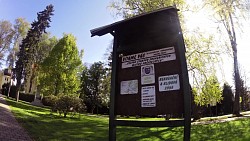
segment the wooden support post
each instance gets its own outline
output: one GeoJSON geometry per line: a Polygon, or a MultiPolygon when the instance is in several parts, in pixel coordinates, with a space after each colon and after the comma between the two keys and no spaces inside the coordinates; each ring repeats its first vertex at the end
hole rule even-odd
{"type": "MultiPolygon", "coordinates": [[[[184,141],[190,141],[191,125],[191,96],[189,80],[187,66],[185,54],[185,46],[183,37],[181,28],[179,24],[179,33],[177,43],[177,48],[179,52],[180,56],[181,67],[182,73],[183,79],[182,77],[183,84],[184,98],[184,141]]],[[[178,15],[175,17],[177,17],[178,23],[181,23],[179,21],[178,15]]]]}
{"type": "Polygon", "coordinates": [[[110,103],[109,120],[109,141],[115,141],[116,139],[116,127],[115,123],[114,123],[116,119],[115,110],[115,98],[116,88],[117,72],[117,61],[118,57],[117,53],[118,43],[117,37],[115,33],[112,33],[112,34],[114,37],[113,45],[112,60],[112,69],[111,82],[111,86],[110,103]]]}

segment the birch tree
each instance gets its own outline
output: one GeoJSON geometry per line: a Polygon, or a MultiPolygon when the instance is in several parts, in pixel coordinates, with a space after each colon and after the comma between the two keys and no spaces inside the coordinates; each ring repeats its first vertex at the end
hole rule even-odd
{"type": "Polygon", "coordinates": [[[4,56],[5,54],[9,49],[11,45],[14,34],[15,33],[13,27],[12,29],[12,25],[9,21],[3,20],[1,20],[0,23],[0,61],[3,61],[4,60],[4,56]]]}
{"type": "Polygon", "coordinates": [[[235,98],[234,103],[233,114],[237,116],[240,116],[240,102],[239,104],[240,98],[240,77],[237,49],[237,30],[239,30],[241,21],[246,15],[247,9],[249,4],[247,0],[204,0],[204,5],[208,7],[213,12],[213,16],[220,26],[220,34],[226,33],[227,38],[228,38],[227,42],[231,48],[233,55],[233,60],[234,72],[233,70],[234,75],[235,93],[235,98]]]}
{"type": "Polygon", "coordinates": [[[15,63],[17,60],[17,55],[19,51],[19,46],[20,46],[23,39],[25,38],[30,27],[29,21],[28,23],[24,18],[17,18],[15,21],[15,23],[13,27],[14,33],[12,41],[13,45],[9,50],[8,56],[7,57],[6,64],[10,67],[8,68],[13,68],[15,67],[15,63]]]}

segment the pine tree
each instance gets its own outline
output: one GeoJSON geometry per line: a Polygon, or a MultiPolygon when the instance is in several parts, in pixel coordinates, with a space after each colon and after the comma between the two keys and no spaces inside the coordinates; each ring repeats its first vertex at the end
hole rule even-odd
{"type": "Polygon", "coordinates": [[[43,33],[46,33],[46,28],[50,27],[49,23],[51,22],[51,15],[52,17],[54,11],[53,9],[53,5],[48,5],[44,11],[37,13],[37,21],[34,21],[31,25],[31,29],[29,30],[27,35],[25,39],[22,40],[22,43],[19,48],[18,59],[16,63],[15,74],[16,74],[17,84],[17,95],[16,97],[18,102],[18,92],[20,89],[21,84],[21,80],[24,78],[25,80],[26,76],[30,73],[33,65],[33,70],[36,62],[36,56],[38,52],[37,53],[36,49],[43,33]]]}
{"type": "Polygon", "coordinates": [[[104,103],[106,96],[104,95],[108,94],[105,92],[109,90],[103,90],[107,88],[106,85],[109,85],[102,82],[105,81],[105,75],[106,71],[104,67],[102,62],[95,62],[95,63],[91,65],[89,69],[87,69],[83,70],[81,77],[81,98],[83,98],[88,109],[91,113],[94,113],[95,108],[96,109],[98,114],[98,108],[101,107],[102,103],[102,100],[104,103]]]}
{"type": "Polygon", "coordinates": [[[243,0],[206,0],[204,1],[204,5],[209,6],[214,13],[214,17],[218,22],[218,23],[222,25],[223,29],[228,37],[229,40],[227,41],[230,46],[232,50],[233,56],[234,77],[235,93],[235,97],[233,109],[233,114],[237,116],[241,116],[240,111],[240,86],[241,88],[240,81],[240,74],[239,69],[237,45],[238,41],[236,37],[238,28],[237,27],[241,28],[241,24],[242,24],[239,17],[244,18],[247,13],[248,5],[247,1],[243,0]]]}
{"type": "Polygon", "coordinates": [[[222,95],[223,99],[221,103],[222,103],[223,114],[232,114],[233,110],[233,100],[234,98],[231,86],[229,84],[225,83],[223,87],[222,95]]]}

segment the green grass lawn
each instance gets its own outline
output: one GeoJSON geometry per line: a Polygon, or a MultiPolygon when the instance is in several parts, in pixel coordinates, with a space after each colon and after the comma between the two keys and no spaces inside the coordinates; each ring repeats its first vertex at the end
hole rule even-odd
{"type": "MultiPolygon", "coordinates": [[[[43,141],[54,140],[52,141],[61,140],[65,140],[72,141],[76,140],[91,141],[108,141],[108,118],[104,116],[86,115],[81,115],[80,118],[66,118],[60,117],[56,114],[51,115],[49,109],[36,107],[30,105],[22,102],[17,103],[14,101],[6,99],[8,104],[11,106],[11,109],[17,119],[26,129],[34,140],[39,141],[39,140],[43,141]]],[[[250,118],[223,123],[212,124],[206,125],[193,125],[191,131],[191,141],[205,141],[209,140],[213,141],[218,140],[232,141],[239,140],[250,141],[250,118]]],[[[121,127],[117,127],[117,141],[152,141],[175,140],[183,140],[183,127],[171,128],[153,128],[121,127]]]]}

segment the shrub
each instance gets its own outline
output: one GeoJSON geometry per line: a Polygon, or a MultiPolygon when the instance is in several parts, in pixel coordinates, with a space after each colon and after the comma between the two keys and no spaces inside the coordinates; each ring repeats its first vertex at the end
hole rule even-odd
{"type": "Polygon", "coordinates": [[[56,97],[58,96],[50,95],[48,96],[44,96],[42,99],[42,101],[43,105],[53,107],[55,106],[58,98],[56,97]]]}
{"type": "MultiPolygon", "coordinates": [[[[2,92],[2,94],[7,96],[8,95],[10,83],[4,83],[2,86],[1,94],[2,92]]],[[[12,87],[12,86],[11,85],[11,87],[12,87]]]]}
{"type": "Polygon", "coordinates": [[[64,117],[66,117],[68,113],[72,112],[72,116],[74,116],[76,112],[80,113],[84,111],[85,109],[85,105],[83,103],[82,99],[80,99],[80,98],[73,95],[60,95],[57,100],[56,104],[53,109],[57,110],[61,116],[61,114],[64,114],[64,117]]]}

